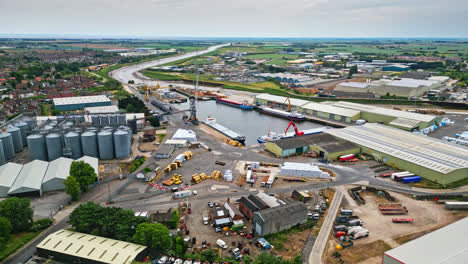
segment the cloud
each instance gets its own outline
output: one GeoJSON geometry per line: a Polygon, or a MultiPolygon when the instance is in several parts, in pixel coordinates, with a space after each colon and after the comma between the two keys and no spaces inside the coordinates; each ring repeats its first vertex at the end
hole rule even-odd
{"type": "Polygon", "coordinates": [[[258,37],[468,37],[468,20],[465,15],[468,10],[468,1],[462,0],[288,0],[240,0],[236,1],[220,0],[89,0],[43,0],[39,1],[21,0],[10,1],[0,0],[0,33],[20,34],[29,33],[43,34],[120,35],[156,36],[235,37],[239,36],[258,37]]]}

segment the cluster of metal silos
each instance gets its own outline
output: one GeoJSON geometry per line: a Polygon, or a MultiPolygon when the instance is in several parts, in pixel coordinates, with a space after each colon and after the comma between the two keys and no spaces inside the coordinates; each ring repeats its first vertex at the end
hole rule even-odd
{"type": "Polygon", "coordinates": [[[100,115],[92,115],[90,116],[91,120],[91,124],[94,126],[101,126],[101,127],[105,126],[109,126],[126,125],[127,122],[125,114],[102,114],[100,115]]]}
{"type": "Polygon", "coordinates": [[[33,123],[31,118],[31,120],[26,120],[26,122],[21,121],[7,127],[6,132],[0,133],[0,165],[1,165],[14,158],[15,154],[21,152],[26,144],[27,140],[27,137],[30,133],[33,127],[33,123]]]}

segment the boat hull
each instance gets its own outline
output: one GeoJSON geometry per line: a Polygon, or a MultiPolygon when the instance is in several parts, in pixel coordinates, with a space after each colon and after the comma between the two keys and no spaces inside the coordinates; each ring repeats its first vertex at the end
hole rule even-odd
{"type": "Polygon", "coordinates": [[[277,113],[266,111],[264,109],[260,108],[258,108],[259,110],[259,112],[270,115],[275,116],[282,118],[283,118],[294,121],[301,121],[305,120],[305,117],[302,117],[302,118],[290,116],[284,115],[277,113]]]}
{"type": "Polygon", "coordinates": [[[235,104],[224,101],[223,101],[216,99],[216,102],[219,103],[227,105],[234,107],[239,108],[243,110],[251,110],[255,107],[252,105],[235,104]]]}

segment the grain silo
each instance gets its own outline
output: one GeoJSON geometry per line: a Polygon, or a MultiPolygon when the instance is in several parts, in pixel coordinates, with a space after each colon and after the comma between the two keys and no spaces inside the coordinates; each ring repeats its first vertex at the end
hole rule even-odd
{"type": "Polygon", "coordinates": [[[112,114],[107,116],[109,116],[110,125],[112,126],[114,126],[118,125],[118,118],[117,114],[112,114]]]}
{"type": "Polygon", "coordinates": [[[126,123],[126,115],[124,114],[118,114],[118,124],[123,125],[127,124],[126,123]]]}
{"type": "Polygon", "coordinates": [[[114,145],[112,132],[108,131],[102,131],[97,134],[98,139],[98,145],[99,149],[100,159],[113,159],[114,157],[114,145]]]}
{"type": "Polygon", "coordinates": [[[27,137],[27,142],[30,160],[38,160],[47,161],[48,159],[46,143],[44,136],[40,134],[32,134],[27,137]]]}
{"type": "Polygon", "coordinates": [[[83,115],[76,115],[75,118],[75,122],[77,125],[82,123],[86,120],[85,119],[83,115]]]}
{"type": "Polygon", "coordinates": [[[100,119],[98,115],[91,115],[91,124],[94,126],[100,126],[100,119]]]}
{"type": "Polygon", "coordinates": [[[41,130],[42,133],[45,134],[49,133],[53,128],[53,126],[47,125],[46,125],[42,127],[41,130]]]}
{"type": "Polygon", "coordinates": [[[87,131],[80,135],[82,136],[81,137],[82,153],[84,156],[89,156],[93,157],[98,158],[98,146],[96,133],[92,131],[87,131]]]}
{"type": "Polygon", "coordinates": [[[80,136],[78,133],[72,132],[67,132],[69,133],[65,134],[64,139],[65,144],[71,151],[71,158],[73,159],[77,159],[83,156],[82,153],[81,141],[80,136]]]}
{"type": "Polygon", "coordinates": [[[29,133],[29,125],[25,122],[20,121],[15,124],[15,126],[19,128],[21,133],[22,140],[23,146],[26,146],[27,144],[26,136],[27,137],[29,133]]]}
{"type": "Polygon", "coordinates": [[[130,147],[132,144],[132,140],[133,134],[130,128],[126,126],[120,126],[119,129],[125,131],[129,132],[128,133],[127,136],[128,134],[128,140],[130,147]]]}
{"type": "Polygon", "coordinates": [[[18,153],[22,151],[23,150],[23,146],[22,137],[20,129],[14,126],[10,126],[7,128],[7,132],[11,134],[13,142],[14,149],[15,153],[18,153]]]}
{"type": "Polygon", "coordinates": [[[65,120],[65,117],[63,116],[57,116],[57,122],[60,123],[65,120]]]}
{"type": "Polygon", "coordinates": [[[108,126],[109,124],[109,116],[107,115],[100,115],[99,118],[101,127],[102,126],[108,126]]]}
{"type": "Polygon", "coordinates": [[[7,160],[9,160],[13,158],[15,154],[12,136],[10,133],[6,132],[4,133],[0,133],[0,139],[2,142],[4,152],[6,161],[7,160]]]}
{"type": "Polygon", "coordinates": [[[52,161],[62,156],[63,147],[62,140],[62,136],[59,134],[55,133],[51,133],[46,136],[46,143],[47,147],[48,159],[50,161],[52,161]]]}
{"type": "Polygon", "coordinates": [[[3,146],[0,140],[0,166],[6,163],[5,155],[4,153],[3,146]]]}
{"type": "Polygon", "coordinates": [[[117,130],[114,134],[115,155],[117,159],[121,159],[128,158],[130,155],[130,147],[128,139],[128,132],[123,130],[117,130]]]}

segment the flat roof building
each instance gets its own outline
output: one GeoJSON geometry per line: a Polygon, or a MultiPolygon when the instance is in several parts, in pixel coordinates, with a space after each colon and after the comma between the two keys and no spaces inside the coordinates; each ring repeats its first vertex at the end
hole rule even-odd
{"type": "Polygon", "coordinates": [[[93,96],[80,96],[76,97],[56,98],[53,99],[54,108],[60,111],[70,111],[81,110],[86,107],[109,106],[112,104],[110,99],[104,95],[97,95],[93,96]]]}
{"type": "Polygon", "coordinates": [[[421,237],[385,252],[382,259],[382,264],[427,264],[431,263],[436,264],[466,264],[468,259],[468,216],[456,222],[448,225],[421,237]]]}
{"type": "Polygon", "coordinates": [[[48,236],[37,245],[37,252],[39,256],[48,258],[52,255],[55,259],[65,263],[108,264],[129,264],[136,260],[141,262],[146,256],[146,246],[136,244],[77,232],[63,229],[48,236]]]}
{"type": "Polygon", "coordinates": [[[444,142],[440,140],[378,124],[367,123],[366,125],[349,127],[341,129],[330,129],[324,132],[338,138],[354,143],[360,147],[361,153],[365,153],[374,157],[374,159],[397,168],[408,171],[422,177],[444,185],[464,179],[468,177],[468,149],[444,142]]]}
{"type": "Polygon", "coordinates": [[[42,181],[44,177],[48,167],[49,163],[44,161],[38,160],[34,160],[24,165],[21,171],[17,177],[14,183],[8,192],[8,195],[13,195],[33,193],[37,192],[42,196],[42,181]]]}
{"type": "Polygon", "coordinates": [[[23,165],[15,163],[10,162],[0,166],[0,198],[8,196],[8,192],[14,183],[17,177],[20,173],[23,167],[23,165]]]}
{"type": "Polygon", "coordinates": [[[107,106],[103,106],[89,107],[85,107],[84,110],[86,113],[91,114],[99,114],[114,113],[118,113],[119,111],[119,110],[118,106],[114,105],[111,105],[107,106]]]}

